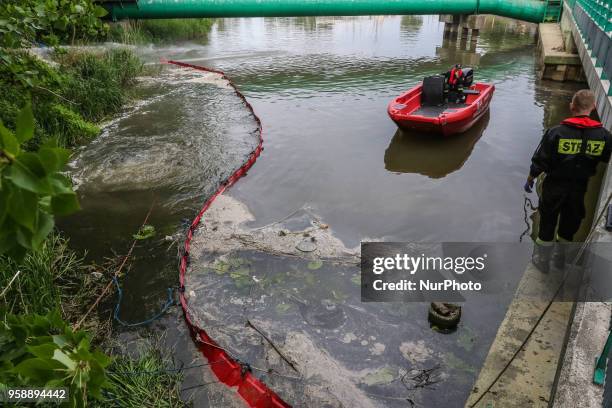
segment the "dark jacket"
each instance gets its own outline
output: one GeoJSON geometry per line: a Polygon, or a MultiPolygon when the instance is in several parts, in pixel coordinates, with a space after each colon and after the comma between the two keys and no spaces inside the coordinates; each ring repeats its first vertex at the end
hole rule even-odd
{"type": "Polygon", "coordinates": [[[609,162],[612,148],[612,138],[610,134],[600,123],[584,115],[567,119],[560,124],[547,130],[533,156],[530,174],[534,178],[546,172],[547,180],[572,183],[578,188],[586,189],[589,177],[595,174],[598,162],[609,162]]]}

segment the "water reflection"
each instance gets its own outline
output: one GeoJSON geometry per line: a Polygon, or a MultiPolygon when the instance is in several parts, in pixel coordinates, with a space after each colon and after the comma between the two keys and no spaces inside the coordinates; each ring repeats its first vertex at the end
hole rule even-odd
{"type": "Polygon", "coordinates": [[[532,23],[491,15],[485,18],[483,27],[480,31],[479,44],[479,49],[486,50],[491,48],[500,49],[510,49],[522,46],[530,46],[535,42],[535,38],[537,31],[537,25],[532,23]]]}
{"type": "Polygon", "coordinates": [[[400,27],[400,34],[403,40],[408,40],[416,38],[423,24],[423,16],[417,15],[408,15],[401,18],[400,27]]]}
{"type": "Polygon", "coordinates": [[[457,41],[449,38],[443,39],[442,45],[436,48],[436,56],[444,60],[454,61],[456,63],[460,63],[465,66],[479,66],[481,54],[477,53],[474,49],[466,49],[466,47],[457,47],[457,41]]]}
{"type": "Polygon", "coordinates": [[[384,155],[385,169],[391,172],[402,173],[415,173],[434,178],[442,178],[462,167],[472,153],[474,147],[484,132],[489,122],[489,113],[487,112],[484,117],[465,133],[448,137],[410,132],[404,132],[398,129],[384,155]]]}

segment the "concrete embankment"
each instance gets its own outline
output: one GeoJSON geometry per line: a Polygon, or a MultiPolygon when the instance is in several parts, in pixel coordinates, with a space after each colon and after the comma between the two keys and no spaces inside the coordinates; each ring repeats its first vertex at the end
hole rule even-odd
{"type": "Polygon", "coordinates": [[[583,81],[585,80],[580,57],[577,53],[575,47],[571,41],[569,43],[565,42],[560,25],[556,23],[544,23],[539,24],[538,35],[538,47],[540,70],[540,77],[543,79],[549,79],[559,81],[583,81]]]}
{"type": "MultiPolygon", "coordinates": [[[[535,290],[550,291],[546,283],[547,277],[530,264],[525,273],[514,299],[500,328],[466,406],[541,407],[603,407],[604,388],[593,383],[594,361],[602,352],[609,330],[611,304],[602,302],[554,302],[546,312],[542,320],[520,352],[512,359],[543,311],[547,303],[544,296],[538,301],[530,300],[528,294],[535,290]],[[509,363],[508,367],[498,379],[498,376],[509,363]]],[[[562,81],[586,79],[597,98],[597,110],[607,130],[612,127],[612,99],[608,95],[611,82],[601,79],[601,73],[574,21],[572,12],[566,4],[561,24],[539,24],[539,47],[543,78],[562,81]]],[[[607,205],[612,189],[612,166],[608,165],[595,211],[595,221],[591,242],[599,243],[612,243],[612,234],[604,229],[605,217],[597,219],[607,205]]],[[[597,256],[602,256],[609,261],[612,253],[598,250],[597,256]]]]}
{"type": "MultiPolygon", "coordinates": [[[[580,302],[575,305],[572,323],[567,336],[566,351],[559,369],[558,379],[554,393],[553,406],[561,408],[570,407],[603,407],[604,387],[593,384],[594,364],[595,358],[601,354],[609,333],[612,303],[594,302],[580,302]]],[[[576,46],[581,59],[589,86],[597,96],[597,109],[604,125],[609,131],[612,127],[612,99],[609,95],[610,81],[602,79],[602,68],[599,68],[578,28],[570,7],[565,3],[561,26],[566,36],[570,36],[576,46]]],[[[609,249],[612,242],[612,233],[604,229],[605,215],[594,227],[592,241],[609,250],[599,251],[597,255],[611,261],[612,253],[609,249]]],[[[612,191],[612,165],[608,164],[602,186],[596,211],[596,216],[604,211],[612,191]]]]}
{"type": "MultiPolygon", "coordinates": [[[[554,392],[553,408],[586,408],[603,406],[604,387],[594,384],[593,379],[595,360],[601,353],[603,349],[610,330],[612,303],[596,302],[577,302],[575,306],[573,317],[567,336],[567,341],[563,358],[559,367],[558,380],[554,392]]],[[[605,216],[595,225],[592,241],[602,245],[597,254],[612,263],[612,253],[609,249],[612,242],[612,233],[605,229],[605,216]]],[[[605,208],[612,191],[612,165],[608,164],[606,176],[603,182],[596,214],[599,215],[605,208]]]]}

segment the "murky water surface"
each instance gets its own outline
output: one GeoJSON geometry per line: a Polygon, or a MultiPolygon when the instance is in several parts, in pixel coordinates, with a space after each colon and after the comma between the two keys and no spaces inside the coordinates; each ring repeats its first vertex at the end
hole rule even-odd
{"type": "MultiPolygon", "coordinates": [[[[142,47],[137,50],[149,63],[164,58],[179,59],[224,70],[247,96],[263,122],[265,150],[253,169],[230,192],[248,206],[255,217],[253,227],[276,221],[300,208],[309,207],[350,248],[364,238],[409,241],[517,241],[525,228],[522,187],[533,151],[543,131],[566,115],[570,96],[579,86],[538,81],[534,63],[534,28],[497,19],[482,31],[476,50],[466,51],[443,39],[443,27],[434,16],[397,17],[240,19],[219,20],[205,43],[142,47]],[[494,82],[496,89],[489,115],[468,132],[448,140],[400,133],[385,112],[390,99],[429,75],[445,71],[456,62],[475,67],[476,81],[494,82]]],[[[93,259],[124,252],[150,207],[156,237],[139,244],[124,282],[125,292],[121,318],[132,322],[154,314],[165,298],[165,289],[177,282],[176,241],[185,219],[191,219],[207,195],[240,164],[256,143],[255,124],[237,97],[215,76],[166,68],[157,77],[143,78],[139,90],[143,99],[107,126],[100,138],[82,149],[73,165],[73,175],[78,182],[83,211],[61,222],[76,247],[88,248],[93,259]]],[[[418,399],[447,401],[445,407],[462,405],[512,296],[510,291],[503,297],[464,306],[463,328],[448,336],[431,331],[425,319],[426,305],[411,305],[379,313],[389,317],[383,326],[405,327],[394,334],[378,370],[371,371],[365,393],[385,394],[384,381],[397,375],[402,352],[427,365],[427,353],[452,366],[447,381],[418,399]],[[454,395],[455,405],[445,397],[454,395]]],[[[314,275],[327,289],[350,293],[352,272],[339,271],[338,279],[329,279],[333,272],[323,268],[314,275]]],[[[298,264],[287,271],[273,260],[251,256],[254,269],[263,265],[288,275],[287,281],[313,279],[298,275],[308,268],[298,264]]],[[[293,302],[265,313],[304,317],[304,297],[296,297],[293,302]]],[[[353,309],[342,306],[343,314],[328,319],[330,324],[347,321],[357,331],[360,324],[353,309]]],[[[378,341],[363,337],[368,347],[373,347],[378,341]]],[[[317,298],[315,291],[301,294],[317,298]]],[[[237,295],[243,289],[234,284],[237,295]]],[[[356,363],[355,371],[365,367],[356,363]]]]}

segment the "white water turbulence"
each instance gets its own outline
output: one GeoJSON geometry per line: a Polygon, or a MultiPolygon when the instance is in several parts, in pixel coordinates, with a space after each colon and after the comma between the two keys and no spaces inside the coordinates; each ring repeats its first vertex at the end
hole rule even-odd
{"type": "Polygon", "coordinates": [[[73,177],[81,194],[121,191],[171,190],[173,197],[171,204],[207,195],[220,179],[224,179],[257,144],[256,123],[228,84],[219,74],[163,66],[160,75],[139,78],[139,100],[127,108],[123,114],[106,124],[101,135],[81,150],[71,164],[73,177]]]}

